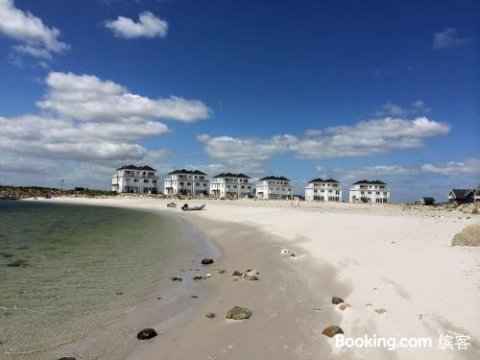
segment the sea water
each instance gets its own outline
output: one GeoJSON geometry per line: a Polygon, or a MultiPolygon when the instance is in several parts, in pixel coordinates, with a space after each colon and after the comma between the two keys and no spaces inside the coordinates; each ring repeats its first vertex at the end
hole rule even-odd
{"type": "Polygon", "coordinates": [[[151,213],[114,208],[29,202],[0,201],[0,358],[14,359],[25,358],[35,359],[37,354],[47,354],[50,349],[88,336],[91,331],[118,319],[134,305],[154,295],[161,282],[168,282],[169,274],[178,257],[187,253],[192,244],[187,241],[179,223],[173,218],[151,213]]]}

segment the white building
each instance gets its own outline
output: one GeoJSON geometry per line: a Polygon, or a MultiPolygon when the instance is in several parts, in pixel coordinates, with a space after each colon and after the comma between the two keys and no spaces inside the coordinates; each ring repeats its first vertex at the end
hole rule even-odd
{"type": "Polygon", "coordinates": [[[388,189],[387,184],[381,181],[377,180],[371,181],[365,180],[361,180],[354,183],[349,191],[349,202],[354,203],[370,203],[374,204],[385,203],[389,203],[390,193],[388,189]]]}
{"type": "Polygon", "coordinates": [[[305,200],[308,201],[333,202],[342,202],[342,191],[340,187],[340,183],[333,179],[325,179],[317,178],[312,180],[311,180],[305,190],[305,200]]]}
{"type": "Polygon", "coordinates": [[[267,176],[262,178],[257,182],[256,187],[256,197],[263,200],[278,199],[289,199],[292,195],[292,188],[290,182],[290,180],[284,177],[267,176]]]}
{"type": "Polygon", "coordinates": [[[227,197],[240,198],[244,198],[254,194],[255,188],[253,184],[249,182],[250,177],[246,175],[241,173],[237,174],[231,173],[221,173],[216,175],[210,183],[210,195],[219,198],[227,197]]]}
{"type": "Polygon", "coordinates": [[[207,179],[206,174],[198,170],[189,170],[181,169],[170,172],[164,182],[164,194],[176,194],[193,196],[208,195],[209,189],[209,180],[207,179]]]}
{"type": "Polygon", "coordinates": [[[159,192],[157,184],[158,182],[157,170],[154,169],[148,166],[143,166],[139,167],[134,165],[127,165],[116,169],[116,173],[112,176],[112,181],[111,190],[120,193],[148,193],[150,194],[159,192]]]}

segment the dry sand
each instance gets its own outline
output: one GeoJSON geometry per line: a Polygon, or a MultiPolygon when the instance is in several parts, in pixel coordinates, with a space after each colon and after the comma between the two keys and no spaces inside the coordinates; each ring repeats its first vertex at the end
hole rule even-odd
{"type": "Polygon", "coordinates": [[[207,203],[206,211],[184,213],[177,209],[166,209],[167,201],[151,199],[53,199],[59,201],[169,211],[189,220],[222,249],[224,256],[211,269],[212,277],[201,282],[212,291],[191,317],[175,329],[135,348],[129,359],[341,359],[354,358],[377,359],[480,359],[480,248],[451,247],[451,238],[466,225],[480,221],[480,215],[467,215],[457,212],[426,210],[405,210],[401,205],[301,204],[296,206],[289,202],[231,201],[192,201],[188,204],[207,203]],[[331,324],[339,325],[348,337],[370,336],[400,338],[429,337],[434,345],[428,349],[397,349],[393,351],[375,348],[336,348],[334,340],[321,335],[322,329],[331,324]],[[237,322],[225,319],[226,310],[235,305],[246,306],[254,312],[249,320],[237,322]],[[260,281],[233,280],[232,270],[242,271],[254,267],[260,271],[260,281]],[[441,335],[453,335],[454,349],[439,350],[437,342],[441,335]],[[340,296],[352,306],[343,311],[331,303],[332,296],[340,296]],[[457,335],[469,335],[467,350],[457,350],[457,335]],[[285,247],[297,254],[292,260],[280,254],[285,247]],[[217,318],[207,320],[204,316],[208,312],[216,312],[217,318]],[[218,274],[218,268],[226,268],[227,274],[218,274]],[[386,309],[382,315],[376,309],[386,309]]]}

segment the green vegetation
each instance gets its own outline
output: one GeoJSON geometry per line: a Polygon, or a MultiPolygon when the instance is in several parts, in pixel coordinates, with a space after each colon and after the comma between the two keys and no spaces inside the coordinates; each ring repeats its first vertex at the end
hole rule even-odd
{"type": "Polygon", "coordinates": [[[0,200],[17,200],[26,198],[30,198],[51,196],[55,197],[60,196],[83,197],[112,196],[117,196],[116,192],[100,190],[94,190],[86,188],[78,188],[67,190],[63,190],[55,188],[33,186],[29,187],[15,186],[6,186],[0,185],[0,200]]]}

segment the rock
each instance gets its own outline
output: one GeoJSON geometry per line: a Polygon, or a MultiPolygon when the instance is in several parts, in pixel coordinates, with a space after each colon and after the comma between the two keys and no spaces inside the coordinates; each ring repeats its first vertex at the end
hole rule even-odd
{"type": "Polygon", "coordinates": [[[480,246],[480,223],[477,223],[466,226],[461,232],[455,235],[452,241],[452,246],[474,246],[476,247],[480,246]]]}
{"type": "Polygon", "coordinates": [[[291,253],[287,256],[289,256],[289,258],[295,258],[296,257],[295,253],[291,253]]]}
{"type": "Polygon", "coordinates": [[[19,259],[20,260],[16,260],[8,264],[7,265],[7,266],[12,267],[27,267],[28,265],[27,261],[19,259]]]}
{"type": "Polygon", "coordinates": [[[180,277],[179,277],[174,276],[169,279],[172,281],[176,281],[181,282],[183,279],[180,277]]]}
{"type": "Polygon", "coordinates": [[[336,304],[335,305],[343,303],[345,301],[342,298],[334,296],[333,298],[332,296],[332,304],[336,304]]]}
{"type": "Polygon", "coordinates": [[[338,326],[334,325],[331,325],[327,327],[322,331],[322,334],[331,338],[338,334],[344,334],[343,330],[338,326]]]}
{"type": "Polygon", "coordinates": [[[227,272],[227,270],[223,269],[219,269],[218,272],[219,274],[223,274],[227,272]]]}
{"type": "Polygon", "coordinates": [[[343,311],[344,310],[350,307],[351,307],[351,305],[345,302],[342,302],[341,304],[340,302],[339,309],[343,311]]]}
{"type": "Polygon", "coordinates": [[[243,276],[243,273],[240,272],[236,270],[232,273],[232,276],[243,276]]]}
{"type": "Polygon", "coordinates": [[[57,360],[76,360],[76,358],[74,357],[63,357],[59,359],[57,360]]]}
{"type": "Polygon", "coordinates": [[[252,315],[252,311],[246,308],[239,306],[235,306],[227,312],[226,317],[228,319],[238,320],[242,320],[249,319],[252,315]]]}
{"type": "Polygon", "coordinates": [[[257,281],[260,279],[256,276],[254,275],[252,276],[247,276],[247,280],[252,281],[257,281]]]}
{"type": "Polygon", "coordinates": [[[375,308],[375,312],[377,312],[379,314],[383,314],[387,312],[387,310],[383,308],[377,308],[376,310],[375,308]]]}
{"type": "Polygon", "coordinates": [[[258,276],[259,274],[259,272],[255,269],[250,269],[245,272],[245,276],[247,277],[258,276]]]}
{"type": "Polygon", "coordinates": [[[150,339],[157,336],[159,334],[152,328],[148,328],[144,329],[137,334],[137,338],[140,340],[145,340],[150,339]]]}
{"type": "Polygon", "coordinates": [[[207,313],[205,316],[206,318],[211,319],[215,318],[216,314],[215,316],[215,313],[209,312],[211,313],[207,313]]]}
{"type": "Polygon", "coordinates": [[[122,291],[118,291],[117,290],[116,295],[123,295],[123,292],[122,291]]]}
{"type": "Polygon", "coordinates": [[[209,265],[214,263],[214,260],[210,258],[204,258],[203,260],[202,258],[201,264],[204,265],[209,265]]]}
{"type": "Polygon", "coordinates": [[[197,280],[203,280],[204,278],[202,275],[198,274],[197,274],[193,277],[193,280],[199,281],[197,280]]]}
{"type": "Polygon", "coordinates": [[[190,297],[195,299],[199,297],[196,295],[193,295],[190,297]]]}

